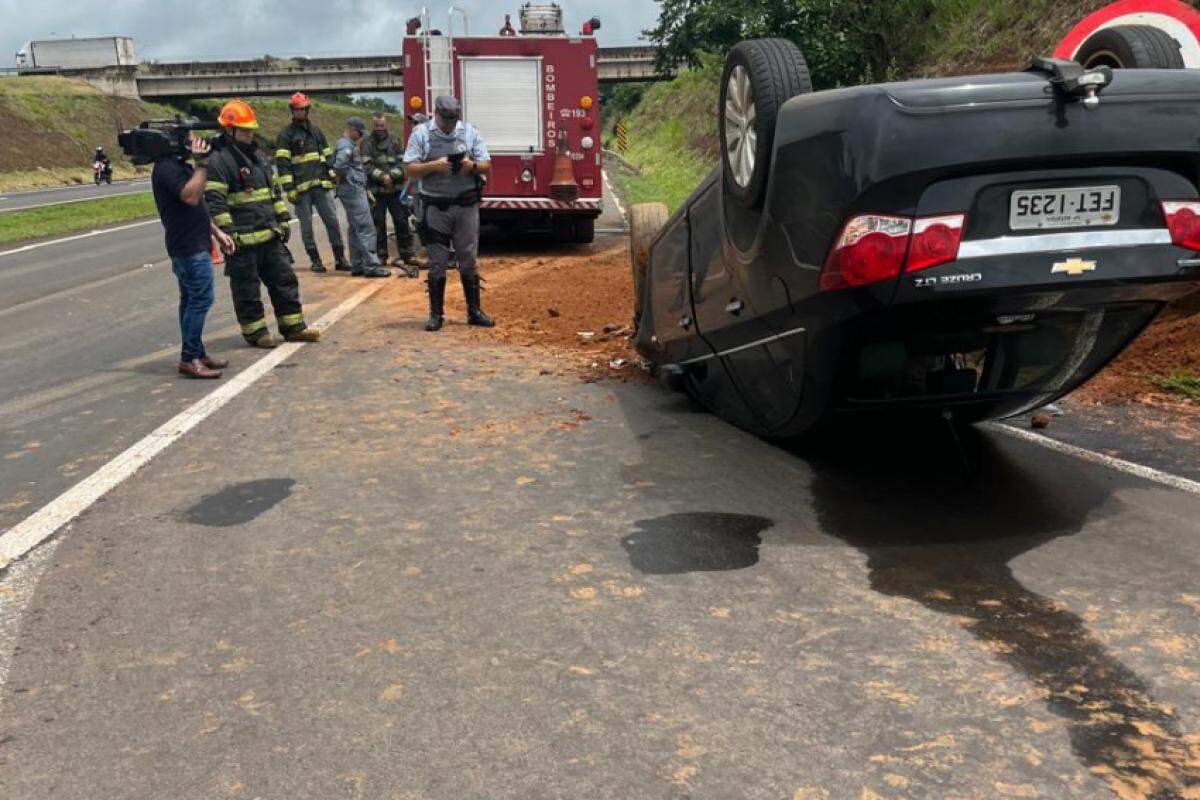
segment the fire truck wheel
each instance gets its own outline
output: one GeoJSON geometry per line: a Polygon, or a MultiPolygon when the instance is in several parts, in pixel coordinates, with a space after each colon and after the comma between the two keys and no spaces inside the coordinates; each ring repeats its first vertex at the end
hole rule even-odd
{"type": "Polygon", "coordinates": [[[757,39],[740,42],[729,54],[723,75],[718,112],[726,192],[747,208],[759,208],[763,201],[769,173],[777,115],[781,107],[792,97],[813,91],[805,56],[793,42],[783,39],[757,39]]]}
{"type": "Polygon", "coordinates": [[[555,242],[561,244],[575,243],[575,230],[574,221],[571,216],[563,215],[552,215],[551,228],[552,236],[555,242]]]}
{"type": "Polygon", "coordinates": [[[1122,25],[1101,30],[1088,38],[1075,57],[1078,62],[1089,68],[1104,66],[1135,69],[1157,68],[1162,69],[1183,69],[1185,65],[1180,43],[1163,30],[1148,25],[1122,25]]]}
{"type": "Polygon", "coordinates": [[[589,244],[594,242],[595,236],[595,218],[591,217],[579,217],[574,220],[574,242],[581,244],[589,244]]]}
{"type": "Polygon", "coordinates": [[[634,318],[635,328],[642,316],[644,291],[649,270],[651,245],[670,217],[668,207],[662,203],[645,203],[632,206],[630,217],[630,233],[634,304],[634,318]]]}

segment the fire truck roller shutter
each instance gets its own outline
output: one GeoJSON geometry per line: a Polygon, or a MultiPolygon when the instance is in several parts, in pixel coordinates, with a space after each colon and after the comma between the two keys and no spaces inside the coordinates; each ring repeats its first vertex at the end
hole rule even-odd
{"type": "Polygon", "coordinates": [[[491,153],[524,153],[543,150],[543,114],[541,98],[542,58],[509,58],[465,57],[461,59],[463,118],[478,128],[491,153]]]}

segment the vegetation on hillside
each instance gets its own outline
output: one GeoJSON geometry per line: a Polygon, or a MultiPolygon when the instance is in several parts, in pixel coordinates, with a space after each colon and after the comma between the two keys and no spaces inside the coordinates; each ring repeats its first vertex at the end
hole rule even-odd
{"type": "MultiPolygon", "coordinates": [[[[683,71],[675,80],[646,86],[638,102],[629,114],[612,113],[612,120],[623,119],[628,128],[630,149],[623,157],[640,170],[637,174],[621,171],[615,174],[630,203],[663,201],[673,212],[717,162],[719,147],[716,117],[713,111],[722,65],[718,58],[705,57],[697,67],[683,71]]],[[[610,133],[608,144],[610,149],[615,146],[610,133]]]]}
{"type": "Polygon", "coordinates": [[[918,75],[985,71],[990,68],[1009,68],[1051,51],[1075,23],[1110,0],[662,0],[658,24],[646,34],[661,47],[661,64],[698,65],[701,52],[725,52],[735,43],[745,38],[779,37],[792,39],[806,54],[817,89],[918,75]]]}
{"type": "Polygon", "coordinates": [[[1048,54],[1077,22],[1109,0],[663,0],[658,25],[647,34],[663,47],[664,60],[688,65],[674,80],[664,83],[623,85],[605,91],[605,139],[610,149],[614,144],[612,127],[619,118],[628,124],[630,149],[626,157],[642,174],[617,176],[633,202],[662,199],[673,209],[719,159],[716,107],[723,56],[734,43],[748,37],[781,36],[797,41],[809,62],[817,89],[870,81],[1020,68],[1037,54],[1048,54]]]}
{"type": "MultiPolygon", "coordinates": [[[[113,161],[116,179],[128,179],[138,174],[116,144],[119,130],[132,127],[143,119],[171,117],[182,113],[214,118],[224,100],[198,100],[179,108],[108,95],[81,81],[57,77],[25,76],[0,79],[0,192],[91,181],[91,155],[96,145],[103,145],[113,161]]],[[[341,134],[350,115],[369,116],[373,105],[347,105],[320,100],[314,101],[313,119],[333,141],[341,134]]],[[[275,135],[291,119],[285,98],[252,98],[248,100],[258,112],[264,135],[273,142],[275,135]]]]}
{"type": "Polygon", "coordinates": [[[0,187],[6,190],[91,180],[91,155],[96,145],[102,145],[114,159],[117,178],[132,177],[133,169],[119,154],[116,138],[119,130],[147,117],[173,114],[167,107],[124,98],[109,97],[83,81],[54,77],[12,77],[0,79],[0,187]]]}
{"type": "MultiPolygon", "coordinates": [[[[343,133],[348,119],[354,115],[369,120],[371,110],[314,99],[309,118],[325,133],[331,146],[343,133]]],[[[292,120],[287,98],[245,98],[258,116],[261,134],[273,143],[277,134],[292,120]]],[[[215,118],[226,99],[205,99],[192,101],[187,108],[188,113],[204,118],[215,118]]],[[[393,119],[391,123],[394,129],[399,130],[400,119],[393,119]]]]}

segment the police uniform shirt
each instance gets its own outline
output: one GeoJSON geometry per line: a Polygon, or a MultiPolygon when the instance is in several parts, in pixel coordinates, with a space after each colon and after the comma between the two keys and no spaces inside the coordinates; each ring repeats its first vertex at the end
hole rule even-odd
{"type": "Polygon", "coordinates": [[[475,126],[459,120],[452,134],[444,134],[434,118],[414,129],[404,155],[405,164],[428,162],[431,149],[431,140],[436,137],[444,141],[461,141],[465,148],[466,155],[474,162],[490,162],[491,158],[483,139],[475,126]]]}

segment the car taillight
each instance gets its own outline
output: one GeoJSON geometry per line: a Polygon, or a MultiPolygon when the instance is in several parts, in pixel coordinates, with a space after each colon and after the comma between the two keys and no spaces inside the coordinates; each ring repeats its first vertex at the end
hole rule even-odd
{"type": "Polygon", "coordinates": [[[965,214],[920,218],[914,222],[912,239],[907,258],[905,272],[913,272],[952,262],[957,259],[965,222],[965,214]]]}
{"type": "Polygon", "coordinates": [[[820,287],[824,291],[848,288],[895,278],[902,272],[913,223],[909,218],[874,215],[862,215],[850,219],[845,225],[829,254],[820,278],[820,287]]]}
{"type": "Polygon", "coordinates": [[[1164,201],[1161,205],[1173,243],[1184,248],[1200,251],[1200,202],[1194,201],[1164,201]]]}

